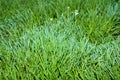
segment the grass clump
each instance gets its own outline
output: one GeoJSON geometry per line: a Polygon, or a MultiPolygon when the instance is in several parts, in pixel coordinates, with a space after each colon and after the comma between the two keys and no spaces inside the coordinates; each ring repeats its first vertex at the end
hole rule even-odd
{"type": "Polygon", "coordinates": [[[64,1],[58,0],[25,0],[27,1],[19,0],[8,1],[6,0],[1,0],[0,3],[0,61],[0,80],[8,80],[6,79],[14,80],[30,80],[34,79],[37,80],[102,80],[112,80],[110,79],[116,80],[120,79],[120,51],[119,47],[120,47],[120,5],[120,1],[110,0],[105,1],[103,0],[68,0],[64,1]]]}

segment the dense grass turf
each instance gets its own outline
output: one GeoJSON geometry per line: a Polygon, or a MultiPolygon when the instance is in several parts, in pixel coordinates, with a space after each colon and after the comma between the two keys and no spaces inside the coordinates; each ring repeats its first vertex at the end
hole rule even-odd
{"type": "Polygon", "coordinates": [[[0,0],[0,80],[119,80],[120,78],[120,0],[0,0]]]}

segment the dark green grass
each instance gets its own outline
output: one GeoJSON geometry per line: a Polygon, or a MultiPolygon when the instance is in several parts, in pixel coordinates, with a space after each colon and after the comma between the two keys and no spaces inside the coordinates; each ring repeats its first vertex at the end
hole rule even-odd
{"type": "Polygon", "coordinates": [[[1,0],[0,3],[0,80],[119,80],[120,78],[120,21],[120,1],[110,0],[44,0],[5,0],[1,0]]]}

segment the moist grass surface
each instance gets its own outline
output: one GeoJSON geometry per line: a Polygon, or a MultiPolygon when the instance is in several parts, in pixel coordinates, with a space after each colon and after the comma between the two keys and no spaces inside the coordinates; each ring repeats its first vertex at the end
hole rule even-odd
{"type": "Polygon", "coordinates": [[[119,80],[120,78],[120,0],[0,0],[0,80],[119,80]]]}

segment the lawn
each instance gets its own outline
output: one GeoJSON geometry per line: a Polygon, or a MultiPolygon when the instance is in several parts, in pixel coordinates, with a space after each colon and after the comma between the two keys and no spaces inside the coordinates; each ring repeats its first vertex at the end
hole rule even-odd
{"type": "Polygon", "coordinates": [[[0,80],[119,80],[120,78],[120,0],[0,0],[0,80]]]}

